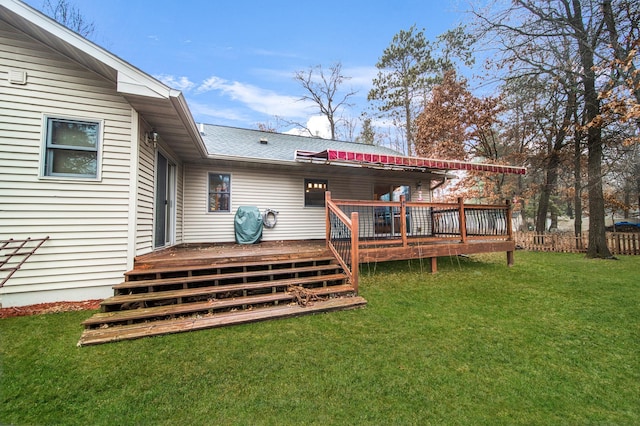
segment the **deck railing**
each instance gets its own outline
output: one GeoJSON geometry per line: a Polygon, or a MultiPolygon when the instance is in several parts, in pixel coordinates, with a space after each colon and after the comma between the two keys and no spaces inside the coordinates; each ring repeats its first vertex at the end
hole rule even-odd
{"type": "Polygon", "coordinates": [[[332,201],[330,192],[326,191],[326,239],[328,247],[332,251],[347,274],[350,282],[357,293],[358,289],[359,263],[359,216],[358,212],[353,212],[348,216],[332,201]]]}
{"type": "Polygon", "coordinates": [[[407,202],[402,196],[398,202],[351,200],[331,200],[332,206],[336,206],[347,215],[358,212],[359,222],[359,238],[361,246],[385,244],[407,246],[412,243],[431,242],[450,240],[465,243],[469,240],[513,240],[511,208],[510,202],[500,205],[465,204],[462,198],[456,203],[407,202]]]}

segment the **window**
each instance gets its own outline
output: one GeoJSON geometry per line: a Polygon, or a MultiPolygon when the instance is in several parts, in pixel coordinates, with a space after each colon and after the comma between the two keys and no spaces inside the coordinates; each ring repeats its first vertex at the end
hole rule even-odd
{"type": "Polygon", "coordinates": [[[230,175],[228,174],[209,173],[208,206],[208,212],[230,212],[230,175]]]}
{"type": "Polygon", "coordinates": [[[100,123],[96,122],[55,118],[46,118],[46,143],[44,163],[44,175],[53,177],[98,178],[100,123]]]}
{"type": "Polygon", "coordinates": [[[327,190],[328,182],[327,180],[309,179],[304,179],[305,195],[305,207],[321,207],[325,206],[325,193],[327,190]]]}

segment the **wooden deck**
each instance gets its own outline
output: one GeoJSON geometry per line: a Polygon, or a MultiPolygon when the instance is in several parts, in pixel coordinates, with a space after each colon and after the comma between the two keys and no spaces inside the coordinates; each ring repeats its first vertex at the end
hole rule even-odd
{"type": "MultiPolygon", "coordinates": [[[[136,257],[134,271],[143,271],[152,268],[182,266],[194,266],[212,264],[232,263],[240,260],[244,262],[257,261],[274,261],[291,258],[300,255],[332,256],[325,240],[290,240],[286,241],[269,241],[256,244],[244,245],[232,243],[184,244],[136,257]]],[[[399,239],[381,238],[380,239],[359,241],[359,263],[365,263],[441,257],[492,252],[514,252],[516,242],[509,240],[502,241],[475,239],[462,243],[459,239],[443,238],[421,239],[409,238],[405,247],[399,239]]]]}
{"type": "Polygon", "coordinates": [[[400,202],[332,200],[327,191],[326,239],[264,242],[247,245],[228,243],[184,244],[137,257],[134,262],[134,269],[126,273],[123,282],[114,286],[114,296],[101,302],[101,312],[84,322],[85,330],[79,342],[80,346],[257,321],[360,307],[368,303],[358,294],[359,264],[364,263],[425,258],[430,260],[431,272],[437,272],[437,257],[488,252],[506,252],[508,265],[512,265],[515,246],[511,225],[510,203],[495,206],[466,204],[460,199],[457,204],[434,203],[408,203],[402,196],[400,202]]]}
{"type": "Polygon", "coordinates": [[[254,261],[288,259],[301,254],[322,256],[330,254],[325,240],[305,240],[291,241],[264,241],[257,244],[242,245],[233,243],[183,244],[136,257],[134,264],[134,269],[147,269],[152,267],[178,265],[194,265],[214,263],[228,263],[240,260],[248,262],[254,261]]]}

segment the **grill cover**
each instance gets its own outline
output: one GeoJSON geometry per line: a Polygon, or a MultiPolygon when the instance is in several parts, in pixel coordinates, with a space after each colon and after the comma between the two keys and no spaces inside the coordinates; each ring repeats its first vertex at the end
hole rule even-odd
{"type": "Polygon", "coordinates": [[[262,236],[263,226],[263,219],[258,207],[252,206],[240,206],[236,213],[234,223],[236,244],[251,244],[260,242],[262,236]]]}

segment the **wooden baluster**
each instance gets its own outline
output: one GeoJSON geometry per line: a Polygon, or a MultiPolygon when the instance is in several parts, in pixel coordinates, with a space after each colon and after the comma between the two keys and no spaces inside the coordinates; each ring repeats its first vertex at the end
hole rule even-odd
{"type": "Polygon", "coordinates": [[[464,245],[467,241],[466,220],[464,208],[464,201],[462,197],[458,198],[459,220],[460,231],[461,237],[461,241],[464,245]]]}
{"type": "Polygon", "coordinates": [[[358,212],[352,212],[351,215],[351,279],[356,295],[358,292],[359,268],[359,217],[358,212]]]}

